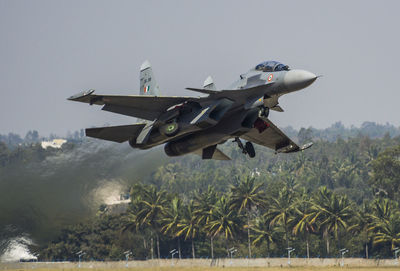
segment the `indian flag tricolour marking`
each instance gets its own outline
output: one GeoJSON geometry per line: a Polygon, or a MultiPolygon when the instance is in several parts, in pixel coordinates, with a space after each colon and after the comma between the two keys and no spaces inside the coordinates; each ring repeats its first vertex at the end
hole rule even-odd
{"type": "Polygon", "coordinates": [[[144,89],[144,93],[146,93],[150,90],[150,86],[145,86],[144,89]]]}

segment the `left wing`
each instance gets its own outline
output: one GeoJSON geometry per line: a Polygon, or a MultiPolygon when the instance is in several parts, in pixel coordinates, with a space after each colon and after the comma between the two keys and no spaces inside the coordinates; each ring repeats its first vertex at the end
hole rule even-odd
{"type": "Polygon", "coordinates": [[[102,111],[103,110],[121,114],[140,118],[149,120],[153,120],[157,118],[170,107],[190,100],[191,101],[199,99],[195,97],[173,97],[175,96],[167,97],[160,96],[140,95],[99,95],[93,94],[94,90],[84,92],[70,97],[68,100],[81,102],[90,104],[103,105],[102,111]]]}
{"type": "Polygon", "coordinates": [[[75,95],[68,98],[67,100],[91,104],[104,105],[102,110],[138,118],[149,120],[155,120],[163,113],[167,111],[170,107],[189,101],[200,102],[207,102],[223,98],[227,98],[234,101],[238,104],[245,104],[249,97],[263,96],[268,88],[272,83],[264,85],[246,89],[228,90],[215,91],[217,90],[202,89],[188,88],[188,89],[210,95],[206,97],[188,97],[166,96],[136,95],[100,95],[94,94],[94,90],[86,91],[75,95]]]}
{"type": "Polygon", "coordinates": [[[272,149],[277,153],[281,153],[281,152],[285,153],[296,152],[311,147],[313,143],[309,143],[301,147],[294,142],[287,136],[276,126],[268,119],[262,118],[268,128],[263,131],[253,128],[248,132],[241,136],[240,137],[244,139],[260,145],[265,146],[272,149]]]}
{"type": "Polygon", "coordinates": [[[155,120],[163,113],[173,106],[189,101],[200,102],[198,103],[205,102],[205,103],[223,98],[229,99],[233,101],[238,105],[247,103],[249,98],[254,98],[264,96],[268,89],[273,83],[267,84],[245,89],[227,90],[216,91],[216,90],[203,89],[187,88],[191,90],[207,94],[210,96],[204,97],[188,97],[166,96],[136,95],[100,95],[94,94],[94,90],[91,90],[77,94],[68,98],[68,100],[81,102],[90,104],[103,105],[102,110],[148,120],[155,120]]]}

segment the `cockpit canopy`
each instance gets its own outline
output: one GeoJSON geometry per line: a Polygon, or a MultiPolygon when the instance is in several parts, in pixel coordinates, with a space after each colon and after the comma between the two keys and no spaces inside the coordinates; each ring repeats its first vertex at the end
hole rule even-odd
{"type": "Polygon", "coordinates": [[[289,66],[276,61],[266,61],[259,64],[255,67],[255,70],[266,72],[280,71],[289,70],[289,66]]]}

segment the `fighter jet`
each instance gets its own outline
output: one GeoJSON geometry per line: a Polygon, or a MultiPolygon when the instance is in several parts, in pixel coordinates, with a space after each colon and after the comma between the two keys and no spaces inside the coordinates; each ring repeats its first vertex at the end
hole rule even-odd
{"type": "Polygon", "coordinates": [[[163,144],[165,152],[168,156],[178,156],[192,153],[200,155],[204,159],[229,160],[231,159],[219,149],[216,146],[232,139],[246,156],[255,157],[254,143],[273,149],[277,153],[288,153],[300,151],[311,147],[312,143],[299,146],[289,138],[268,119],[270,110],[284,112],[279,103],[279,98],[283,95],[306,88],[316,80],[317,76],[309,71],[289,68],[289,66],[276,61],[265,61],[250,69],[247,73],[240,75],[239,79],[227,88],[218,91],[211,77],[206,79],[202,88],[186,88],[202,94],[198,97],[159,96],[159,87],[155,79],[150,63],[146,61],[140,66],[140,90],[139,95],[108,95],[96,94],[91,90],[71,96],[68,100],[94,104],[102,106],[102,110],[143,119],[143,122],[129,125],[86,129],[86,135],[90,137],[122,143],[128,141],[132,148],[147,149],[163,144]]]}

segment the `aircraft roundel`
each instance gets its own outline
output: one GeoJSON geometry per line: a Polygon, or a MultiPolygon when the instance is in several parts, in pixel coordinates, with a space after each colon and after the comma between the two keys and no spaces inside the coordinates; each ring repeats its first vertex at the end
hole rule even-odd
{"type": "Polygon", "coordinates": [[[268,83],[269,82],[273,79],[273,74],[270,74],[267,79],[268,83]]]}

